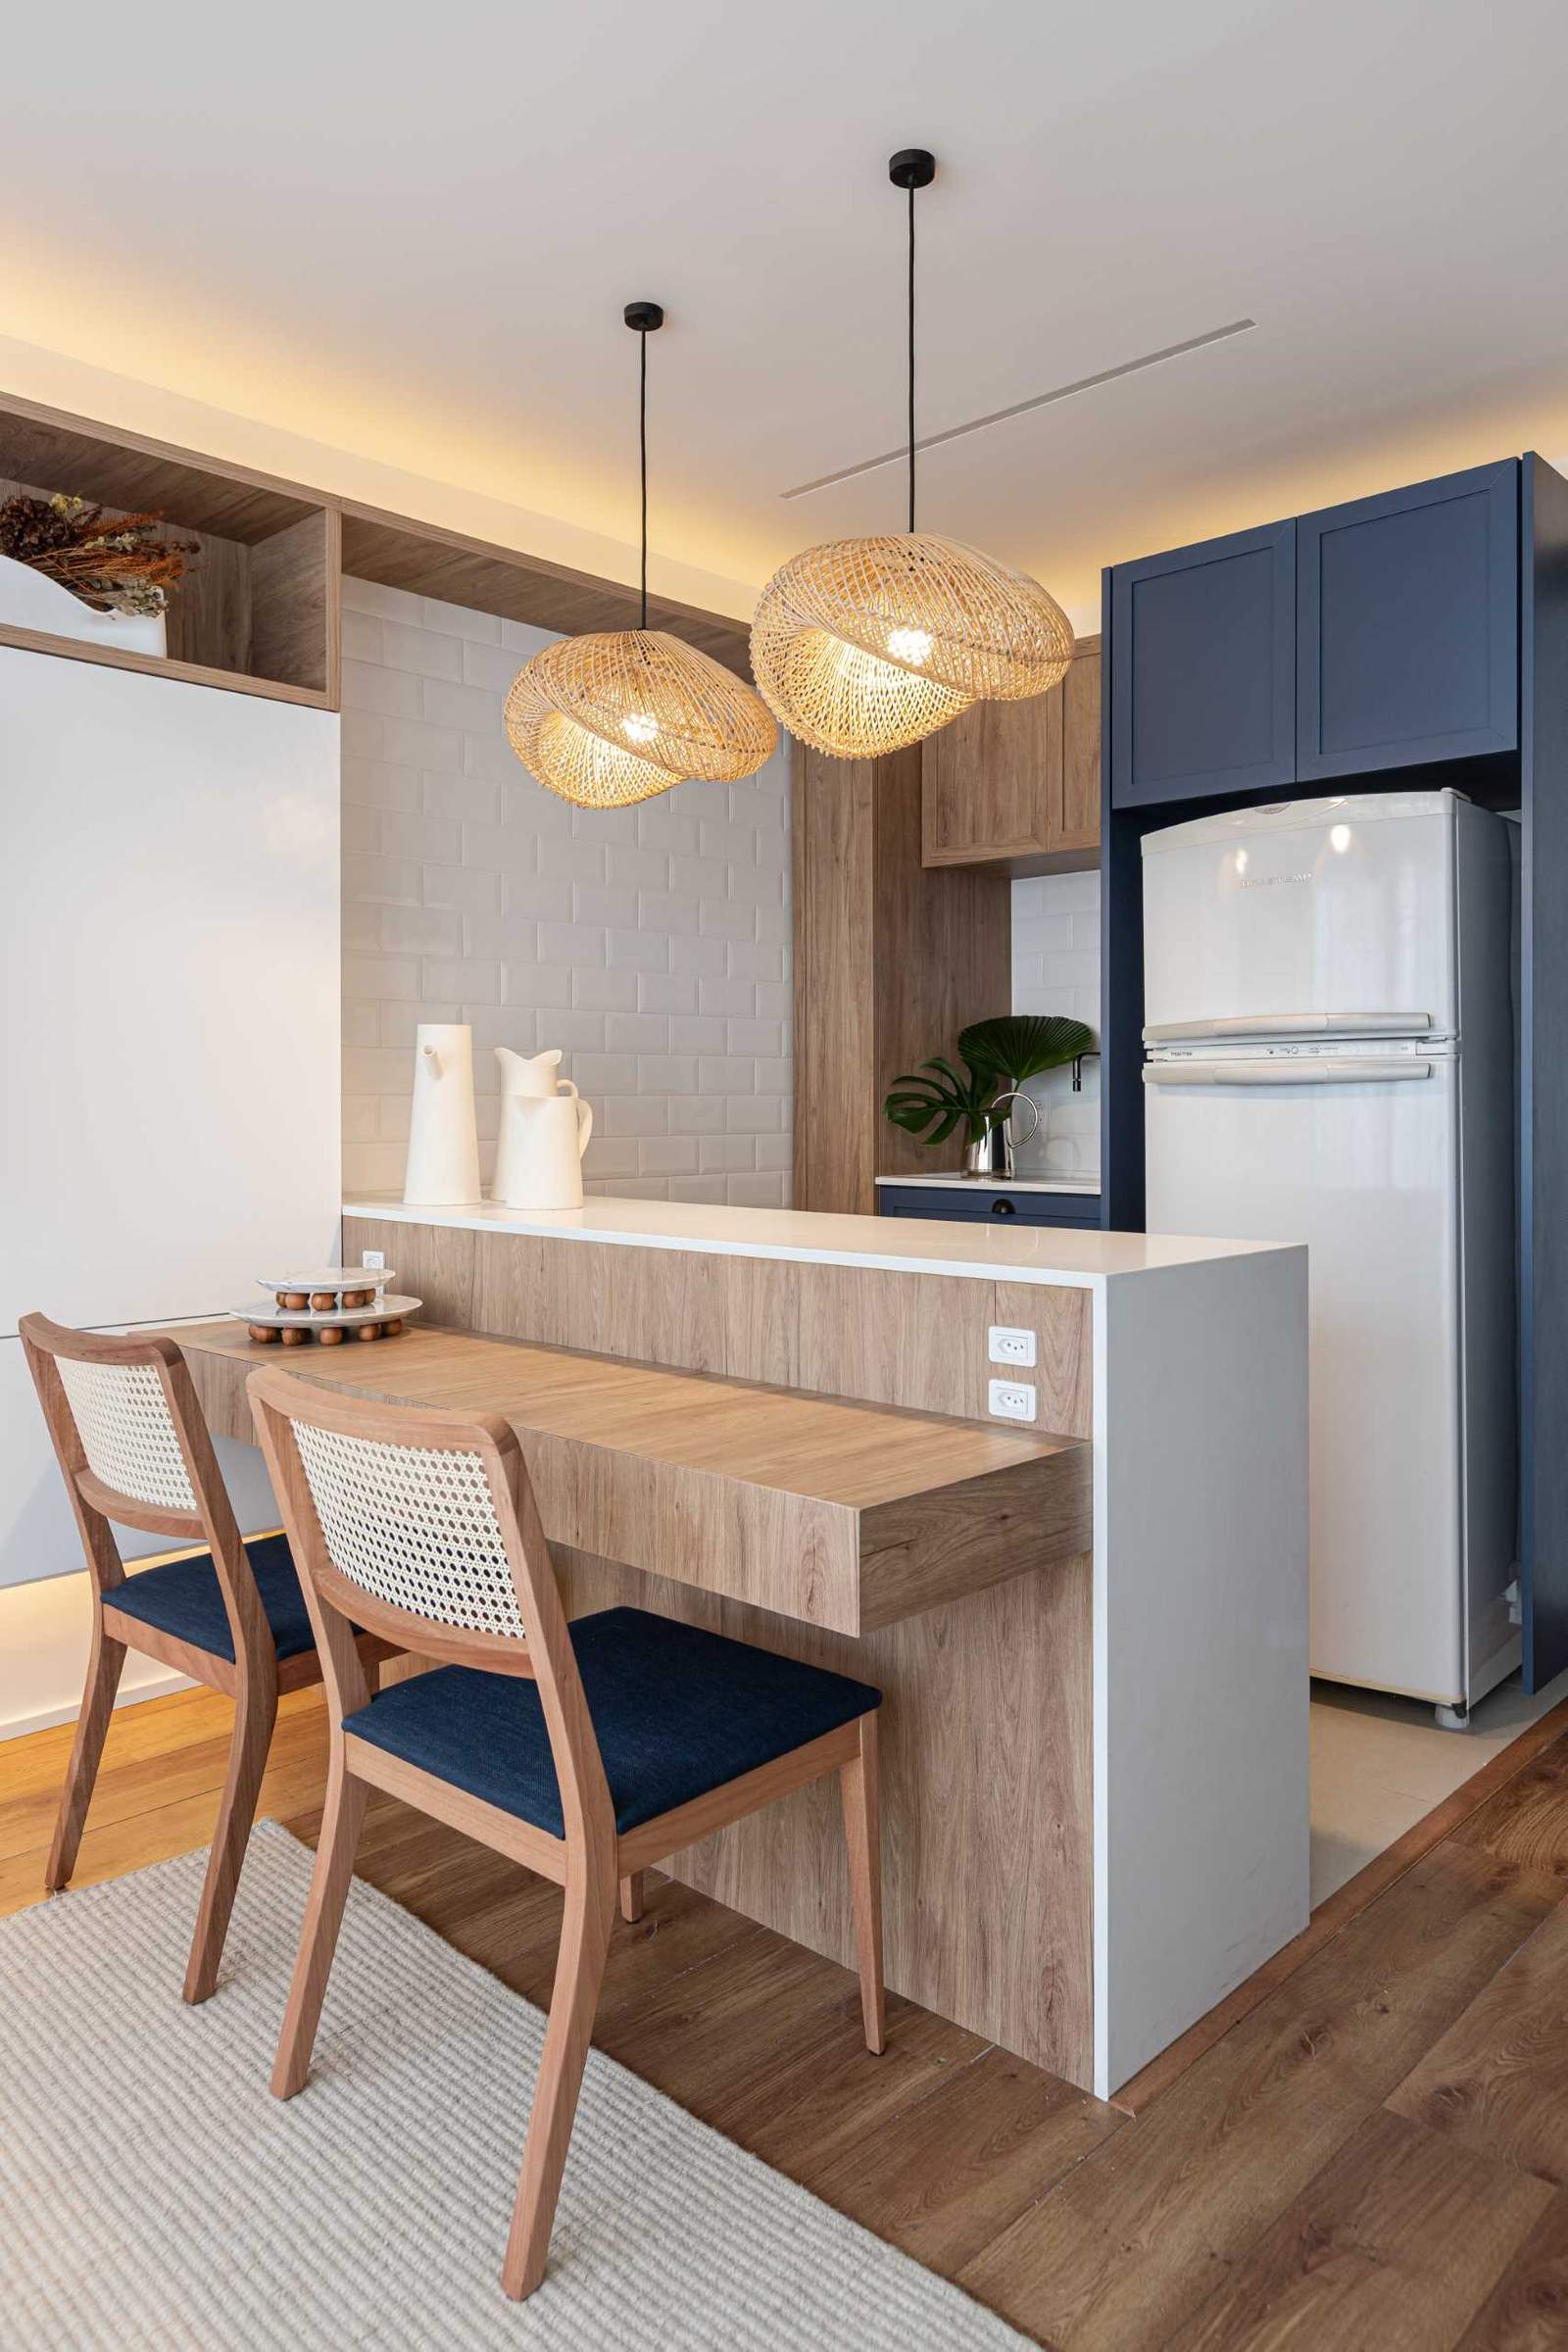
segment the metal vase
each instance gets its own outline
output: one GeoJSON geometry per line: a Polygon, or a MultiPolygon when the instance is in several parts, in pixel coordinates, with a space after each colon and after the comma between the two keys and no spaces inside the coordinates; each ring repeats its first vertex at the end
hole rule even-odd
{"type": "MultiPolygon", "coordinates": [[[[1012,1182],[1015,1176],[1014,1146],[1012,1127],[1013,1112],[1009,1110],[1005,1117],[994,1120],[981,1138],[966,1147],[963,1173],[966,1178],[994,1181],[1012,1182]]],[[[1037,1132],[1040,1124],[1040,1110],[1034,1100],[1018,1090],[1010,1090],[994,1099],[991,1109],[994,1113],[1002,1103],[1022,1104],[1030,1111],[1032,1122],[1020,1140],[1027,1140],[1037,1132]]]]}

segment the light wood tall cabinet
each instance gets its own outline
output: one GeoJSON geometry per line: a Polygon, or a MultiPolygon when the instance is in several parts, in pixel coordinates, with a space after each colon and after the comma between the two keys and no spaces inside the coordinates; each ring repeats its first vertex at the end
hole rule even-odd
{"type": "Polygon", "coordinates": [[[889,1123],[881,1105],[892,1080],[936,1053],[952,1055],[963,1025],[1010,1008],[1010,889],[1004,870],[930,870],[921,859],[921,749],[917,746],[874,761],[839,761],[796,746],[792,804],[795,1021],[794,1206],[826,1212],[874,1213],[876,1175],[956,1170],[962,1156],[959,1138],[935,1152],[889,1123]]]}
{"type": "Polygon", "coordinates": [[[922,746],[922,858],[926,867],[990,865],[1013,874],[1093,867],[1098,861],[1100,837],[1101,713],[1101,639],[1080,639],[1065,680],[1050,694],[1021,702],[979,702],[922,746]]]}

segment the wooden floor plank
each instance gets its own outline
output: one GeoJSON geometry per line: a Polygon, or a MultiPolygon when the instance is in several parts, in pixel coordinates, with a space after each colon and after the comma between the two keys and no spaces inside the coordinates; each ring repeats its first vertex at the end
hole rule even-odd
{"type": "Polygon", "coordinates": [[[1523,1733],[1318,1906],[1304,1930],[1114,2094],[1114,2104],[1137,2115],[1226,2034],[1428,1853],[1453,1834],[1568,1731],[1568,1702],[1566,1698],[1523,1733]]]}
{"type": "Polygon", "coordinates": [[[1381,2113],[1370,2119],[1294,2202],[1186,2326],[1169,2339],[1169,2352],[1261,2352],[1307,2346],[1323,2352],[1452,2352],[1470,2321],[1553,2200],[1544,2184],[1494,2167],[1402,2118],[1381,2113]]]}
{"type": "Polygon", "coordinates": [[[858,2138],[812,2180],[816,2194],[933,2269],[952,2274],[990,2242],[1127,2121],[1117,2111],[994,2046],[898,2117],[898,2128],[858,2138]]]}
{"type": "Polygon", "coordinates": [[[1561,2352],[1568,2339],[1568,2195],[1556,2194],[1455,2346],[1455,2352],[1561,2352]]]}
{"type": "Polygon", "coordinates": [[[769,2112],[749,2121],[743,2144],[759,2157],[818,2190],[827,2173],[851,2148],[886,2134],[898,2139],[907,2127],[910,2111],[941,2085],[980,2057],[988,2045],[971,2033],[895,1996],[889,1996],[887,2049],[875,2059],[861,2046],[820,2073],[801,2097],[777,2103],[769,2112]]]}
{"type": "Polygon", "coordinates": [[[1443,1847],[1426,1858],[1182,2078],[1126,2132],[1100,2149],[960,2274],[960,2282],[1018,2326],[1065,2352],[1133,2352],[1161,2345],[1209,2293],[1217,2267],[1238,2262],[1520,1944],[1555,1902],[1556,1884],[1480,1853],[1443,1847]]]}
{"type": "Polygon", "coordinates": [[[1568,1740],[1561,1740],[1533,1759],[1518,1777],[1467,1817],[1454,1834],[1454,1842],[1472,1846],[1528,1869],[1553,1873],[1568,1888],[1568,1740]]]}
{"type": "Polygon", "coordinates": [[[1560,2186],[1568,2185],[1568,1903],[1560,1903],[1388,2097],[1390,2110],[1560,2186]]]}

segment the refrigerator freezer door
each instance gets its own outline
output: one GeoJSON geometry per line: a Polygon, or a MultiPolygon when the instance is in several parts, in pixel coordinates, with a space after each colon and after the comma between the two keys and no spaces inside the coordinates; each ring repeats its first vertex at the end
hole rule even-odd
{"type": "Polygon", "coordinates": [[[1464,1696],[1461,1560],[1456,1058],[1438,1053],[1410,1055],[1407,1078],[1378,1077],[1375,1051],[1353,1076],[1302,1083],[1312,1055],[1232,1063],[1203,1059],[1149,1064],[1146,1091],[1150,1231],[1309,1244],[1312,1490],[1312,1666],[1315,1673],[1452,1703],[1464,1696]]]}
{"type": "Polygon", "coordinates": [[[1444,794],[1354,796],[1230,812],[1148,835],[1143,844],[1147,1037],[1152,1038],[1455,1034],[1458,1026],[1454,931],[1455,796],[1444,794]]]}

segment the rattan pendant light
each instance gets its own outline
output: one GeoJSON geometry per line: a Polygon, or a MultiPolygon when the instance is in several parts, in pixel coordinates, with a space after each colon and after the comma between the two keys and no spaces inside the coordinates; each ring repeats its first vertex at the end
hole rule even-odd
{"type": "Polygon", "coordinates": [[[641,486],[641,584],[639,628],[564,639],[544,649],[524,665],[509,690],[504,715],[509,741],[522,764],[546,787],[580,807],[606,808],[636,803],[688,780],[736,782],[760,770],[776,747],[776,727],[754,692],[710,657],[669,633],[647,627],[647,336],[664,322],[661,305],[640,301],[625,306],[624,322],[639,334],[639,440],[641,486]]]}
{"type": "Polygon", "coordinates": [[[751,642],[753,668],[761,697],[788,730],[820,751],[846,759],[871,758],[919,742],[980,699],[1021,700],[1051,690],[1065,675],[1074,643],[1070,622],[1039,583],[974,549],[915,528],[915,190],[930,184],[937,166],[929,151],[910,148],[890,158],[889,178],[907,194],[908,441],[908,534],[849,538],[816,546],[790,559],[765,586],[755,612],[751,642]]]}

